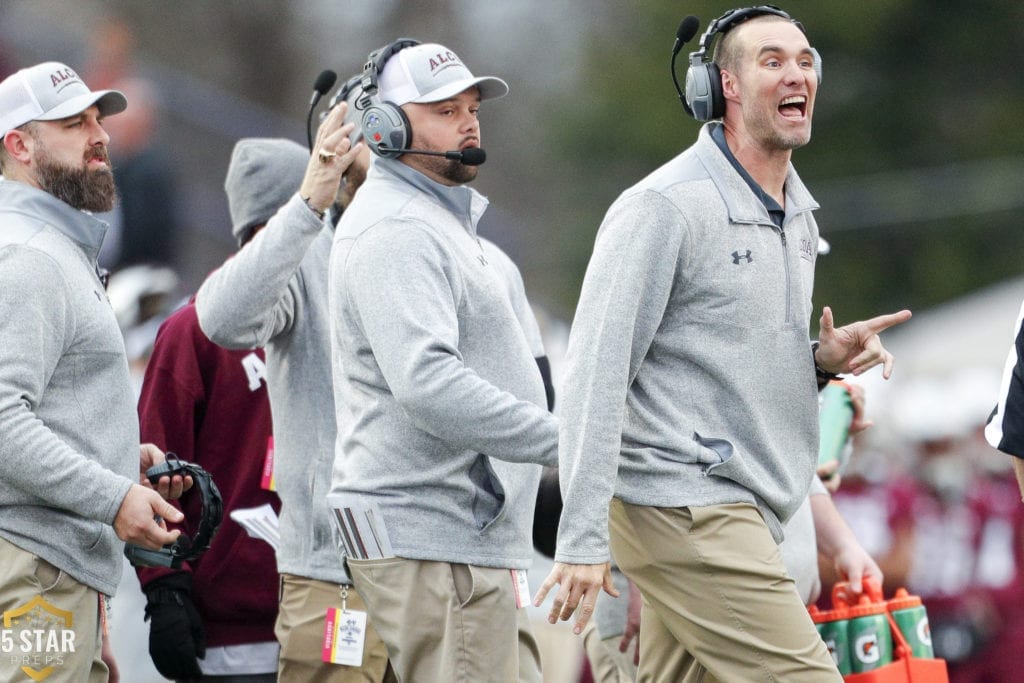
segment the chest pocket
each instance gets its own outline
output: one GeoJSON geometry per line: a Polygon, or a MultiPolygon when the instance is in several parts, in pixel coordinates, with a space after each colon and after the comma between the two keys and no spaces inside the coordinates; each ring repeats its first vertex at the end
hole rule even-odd
{"type": "Polygon", "coordinates": [[[116,317],[104,291],[100,287],[98,283],[91,284],[75,293],[75,309],[80,314],[76,316],[77,324],[74,344],[68,353],[77,354],[124,354],[125,350],[123,338],[117,323],[116,317]]]}
{"type": "Polygon", "coordinates": [[[731,226],[731,235],[700,251],[699,258],[690,259],[691,274],[679,293],[686,299],[686,315],[691,322],[730,326],[743,329],[778,329],[786,321],[787,301],[793,290],[792,277],[787,277],[787,258],[792,266],[796,254],[787,254],[788,248],[784,246],[778,231],[759,225],[746,226],[731,226]]]}

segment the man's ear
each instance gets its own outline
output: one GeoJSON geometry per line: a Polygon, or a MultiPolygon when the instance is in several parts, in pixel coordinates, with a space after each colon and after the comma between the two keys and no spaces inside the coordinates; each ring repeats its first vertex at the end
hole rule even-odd
{"type": "Polygon", "coordinates": [[[30,134],[24,130],[14,129],[7,132],[3,137],[3,145],[9,157],[25,164],[29,163],[31,156],[31,143],[29,142],[30,134]]]}
{"type": "Polygon", "coordinates": [[[729,71],[724,69],[720,69],[722,85],[722,95],[725,100],[734,101],[739,101],[739,84],[735,76],[729,71]]]}

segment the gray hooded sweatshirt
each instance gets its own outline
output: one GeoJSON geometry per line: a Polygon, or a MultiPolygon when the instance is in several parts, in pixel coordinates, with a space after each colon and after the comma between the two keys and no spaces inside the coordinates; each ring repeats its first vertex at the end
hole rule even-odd
{"type": "Polygon", "coordinates": [[[818,434],[816,381],[808,336],[818,231],[811,212],[818,207],[791,166],[785,183],[786,213],[782,231],[774,226],[764,206],[710,138],[711,123],[702,128],[697,143],[621,195],[610,208],[599,231],[570,336],[561,406],[560,467],[564,499],[556,560],[591,565],[607,561],[608,506],[612,495],[635,505],[677,507],[746,502],[757,505],[777,541],[782,540],[782,526],[803,502],[815,470],[818,434]]]}
{"type": "MultiPolygon", "coordinates": [[[[268,377],[267,385],[273,416],[276,488],[282,503],[277,563],[279,572],[332,583],[350,583],[338,551],[340,540],[325,500],[332,477],[336,429],[334,398],[331,386],[327,308],[327,271],[333,231],[329,221],[321,221],[296,193],[249,243],[204,282],[196,296],[196,308],[201,329],[213,342],[228,348],[265,348],[268,377]]],[[[275,159],[308,153],[293,142],[281,149],[279,142],[265,141],[266,155],[245,155],[246,163],[268,164],[266,170],[272,171],[275,159]]],[[[228,174],[244,183],[248,173],[228,174]]]]}
{"type": "Polygon", "coordinates": [[[557,453],[557,422],[546,410],[544,388],[532,351],[510,299],[507,279],[476,237],[476,225],[488,202],[471,188],[442,186],[397,160],[376,159],[366,180],[339,223],[331,258],[330,289],[332,359],[338,403],[347,402],[353,412],[351,428],[339,433],[339,474],[331,492],[358,494],[380,506],[395,555],[406,558],[466,563],[492,567],[527,568],[533,555],[530,533],[539,467],[513,471],[529,478],[525,483],[503,466],[494,468],[492,458],[512,463],[554,464],[557,453]]]}
{"type": "Polygon", "coordinates": [[[82,583],[113,596],[122,573],[122,545],[111,525],[129,488],[139,478],[139,427],[123,340],[100,279],[96,259],[107,228],[106,224],[38,189],[19,182],[0,179],[0,395],[0,536],[22,549],[38,555],[82,583]]]}

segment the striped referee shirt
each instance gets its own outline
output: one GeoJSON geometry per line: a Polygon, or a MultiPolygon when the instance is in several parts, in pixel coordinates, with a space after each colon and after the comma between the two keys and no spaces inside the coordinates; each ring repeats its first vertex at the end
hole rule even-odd
{"type": "Polygon", "coordinates": [[[1017,457],[1024,458],[1024,367],[1021,362],[1024,357],[1024,330],[1021,325],[1024,320],[1024,305],[1023,303],[1015,325],[1014,342],[1010,349],[1004,368],[997,404],[989,418],[985,431],[986,440],[994,447],[1001,451],[1017,457]]]}

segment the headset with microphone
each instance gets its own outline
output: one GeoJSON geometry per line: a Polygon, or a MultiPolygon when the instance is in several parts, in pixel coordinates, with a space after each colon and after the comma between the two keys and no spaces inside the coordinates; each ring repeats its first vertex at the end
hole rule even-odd
{"type": "Polygon", "coordinates": [[[195,535],[191,538],[183,532],[173,543],[157,550],[153,550],[130,544],[125,544],[124,553],[133,566],[180,568],[184,562],[192,562],[207,550],[221,523],[223,514],[223,504],[222,497],[210,474],[198,465],[182,461],[173,453],[167,452],[165,462],[146,469],[146,476],[155,487],[162,476],[192,476],[195,487],[201,496],[201,518],[195,535]]]}
{"type": "Polygon", "coordinates": [[[376,155],[386,158],[396,158],[404,154],[417,154],[442,157],[458,161],[465,165],[481,165],[487,158],[483,149],[471,147],[464,150],[455,150],[443,152],[409,149],[412,139],[411,125],[404,111],[395,103],[382,101],[379,90],[379,79],[386,63],[392,56],[403,49],[419,45],[419,41],[403,37],[371,53],[364,67],[361,79],[362,95],[356,102],[356,107],[362,112],[361,127],[366,143],[376,155]]]}
{"type": "MultiPolygon", "coordinates": [[[[680,23],[672,53],[671,68],[673,80],[681,102],[689,115],[701,122],[721,118],[725,112],[725,101],[722,89],[720,68],[710,57],[712,44],[716,35],[723,35],[739,24],[754,17],[772,15],[781,17],[791,22],[806,34],[804,26],[778,7],[771,5],[756,6],[731,10],[710,23],[699,41],[699,48],[689,54],[689,64],[685,79],[685,91],[680,87],[676,74],[675,60],[683,44],[693,38],[699,28],[699,19],[689,15],[680,23]]],[[[816,49],[811,47],[814,60],[814,68],[819,85],[822,79],[821,58],[816,49]]]]}
{"type": "Polygon", "coordinates": [[[356,106],[362,110],[361,126],[366,141],[372,151],[379,156],[386,158],[397,158],[412,141],[412,132],[408,118],[399,106],[382,100],[379,91],[379,78],[387,61],[400,50],[421,44],[418,40],[402,38],[371,53],[364,67],[361,81],[363,93],[356,106]]]}
{"type": "MultiPolygon", "coordinates": [[[[335,107],[342,103],[347,101],[351,94],[360,86],[362,78],[362,73],[349,77],[339,88],[329,100],[326,110],[320,113],[320,121],[322,122],[335,107]]],[[[357,125],[349,135],[349,139],[352,147],[356,145],[362,137],[362,132],[361,127],[357,125]]],[[[352,120],[346,116],[346,121],[352,120]]]]}
{"type": "Polygon", "coordinates": [[[318,76],[314,83],[312,96],[310,101],[306,124],[307,142],[309,148],[312,153],[312,137],[311,126],[312,114],[317,103],[326,92],[332,87],[338,77],[335,72],[331,70],[324,70],[318,76]]]}

